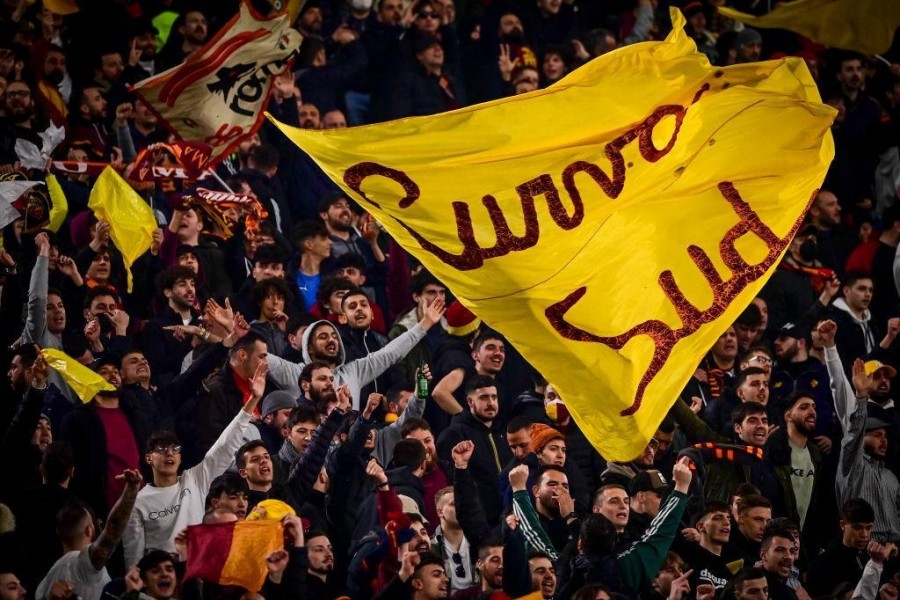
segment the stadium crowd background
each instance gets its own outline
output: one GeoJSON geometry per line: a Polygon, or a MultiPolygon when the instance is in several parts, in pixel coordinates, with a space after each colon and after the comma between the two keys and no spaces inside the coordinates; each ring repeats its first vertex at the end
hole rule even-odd
{"type": "MultiPolygon", "coordinates": [[[[669,5],[682,9],[688,34],[713,64],[723,66],[791,55],[804,58],[826,102],[836,107],[836,157],[799,233],[766,288],[714,345],[640,457],[626,463],[606,462],[587,441],[549,381],[532,369],[503,337],[487,328],[268,122],[220,163],[202,185],[256,196],[269,216],[248,236],[239,206],[225,222],[211,218],[187,189],[175,194],[172,180],[137,187],[159,220],[152,248],[133,265],[130,293],[120,251],[87,205],[95,175],[57,174],[69,208],[62,216],[38,188],[23,195],[22,215],[4,228],[0,264],[0,332],[10,365],[0,410],[0,598],[312,598],[515,598],[533,592],[548,600],[628,598],[896,600],[900,583],[900,436],[900,415],[893,399],[900,329],[900,42],[878,57],[825,48],[786,30],[754,30],[718,15],[715,1],[599,0],[307,0],[294,25],[305,37],[292,69],[276,77],[269,109],[279,120],[305,128],[336,128],[430,114],[547,87],[587,61],[624,45],[664,38],[670,28],[669,5]],[[239,560],[266,564],[261,591],[184,576],[188,551],[184,527],[278,515],[286,502],[284,549],[239,560]],[[38,352],[44,348],[62,350],[116,387],[83,403],[38,352]]],[[[165,128],[128,87],[185,61],[237,13],[237,2],[5,0],[0,9],[0,174],[4,181],[45,179],[44,171],[22,169],[15,141],[33,142],[51,123],[66,130],[54,159],[112,165],[125,174],[148,145],[170,141],[165,128]]],[[[730,6],[764,15],[776,2],[738,0],[730,6]]],[[[283,8],[255,0],[262,15],[283,8]]]]}

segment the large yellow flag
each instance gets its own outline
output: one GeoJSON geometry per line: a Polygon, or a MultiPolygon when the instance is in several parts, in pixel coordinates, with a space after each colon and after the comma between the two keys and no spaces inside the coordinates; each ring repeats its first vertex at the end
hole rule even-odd
{"type": "Polygon", "coordinates": [[[793,31],[823,45],[873,54],[887,51],[891,45],[895,31],[900,25],[900,3],[896,0],[795,0],[782,4],[767,14],[758,17],[726,7],[719,7],[719,12],[725,16],[755,27],[766,28],[780,28],[793,31]]]}
{"type": "Polygon", "coordinates": [[[712,66],[683,32],[684,17],[673,10],[674,31],[665,41],[628,46],[593,60],[548,89],[439,115],[342,130],[314,131],[278,126],[353,197],[382,222],[389,232],[490,326],[504,333],[529,362],[554,383],[586,435],[608,460],[628,460],[638,455],[708,349],[760,289],[785,250],[834,154],[829,128],[836,111],[822,104],[804,61],[795,58],[719,69],[712,66]]]}
{"type": "Polygon", "coordinates": [[[122,256],[126,267],[128,292],[132,291],[132,277],[130,266],[151,247],[152,236],[158,225],[151,208],[143,199],[125,180],[120,177],[112,167],[107,166],[98,178],[93,187],[89,198],[88,207],[93,210],[98,220],[104,220],[110,223],[110,237],[122,256]]]}

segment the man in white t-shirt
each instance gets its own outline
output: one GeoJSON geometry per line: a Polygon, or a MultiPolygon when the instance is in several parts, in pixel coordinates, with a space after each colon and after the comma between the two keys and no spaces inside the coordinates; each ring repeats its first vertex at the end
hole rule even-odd
{"type": "MultiPolygon", "coordinates": [[[[264,393],[267,370],[266,353],[264,349],[254,376],[250,381],[250,398],[222,433],[199,464],[178,475],[181,462],[181,445],[173,432],[158,432],[150,437],[145,458],[153,472],[153,481],[140,491],[128,523],[124,544],[126,567],[134,566],[144,554],[145,548],[154,548],[172,552],[176,550],[174,542],[177,533],[189,525],[200,523],[204,515],[205,500],[212,481],[229,467],[237,450],[243,443],[243,437],[255,409],[264,393]]],[[[250,327],[237,315],[242,322],[222,343],[230,348],[246,335],[250,327]]]]}
{"type": "Polygon", "coordinates": [[[52,598],[68,597],[74,594],[85,600],[100,600],[104,586],[110,581],[106,565],[122,537],[137,496],[142,479],[139,471],[126,469],[116,478],[124,480],[125,488],[109,514],[106,526],[95,541],[94,516],[86,506],[79,504],[70,504],[63,508],[58,517],[58,530],[64,549],[64,554],[51,568],[38,586],[35,595],[36,600],[48,600],[52,598]]]}

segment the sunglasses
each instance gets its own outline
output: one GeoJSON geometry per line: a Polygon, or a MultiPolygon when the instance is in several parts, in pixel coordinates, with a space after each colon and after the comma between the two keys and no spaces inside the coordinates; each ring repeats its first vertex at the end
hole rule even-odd
{"type": "Polygon", "coordinates": [[[462,557],[459,552],[456,552],[451,555],[452,560],[456,566],[455,569],[455,573],[458,578],[464,578],[466,575],[466,571],[462,563],[462,557]]]}
{"type": "Polygon", "coordinates": [[[430,18],[433,19],[437,19],[438,15],[434,12],[430,11],[423,11],[416,14],[417,18],[422,19],[426,19],[430,18]]]}

